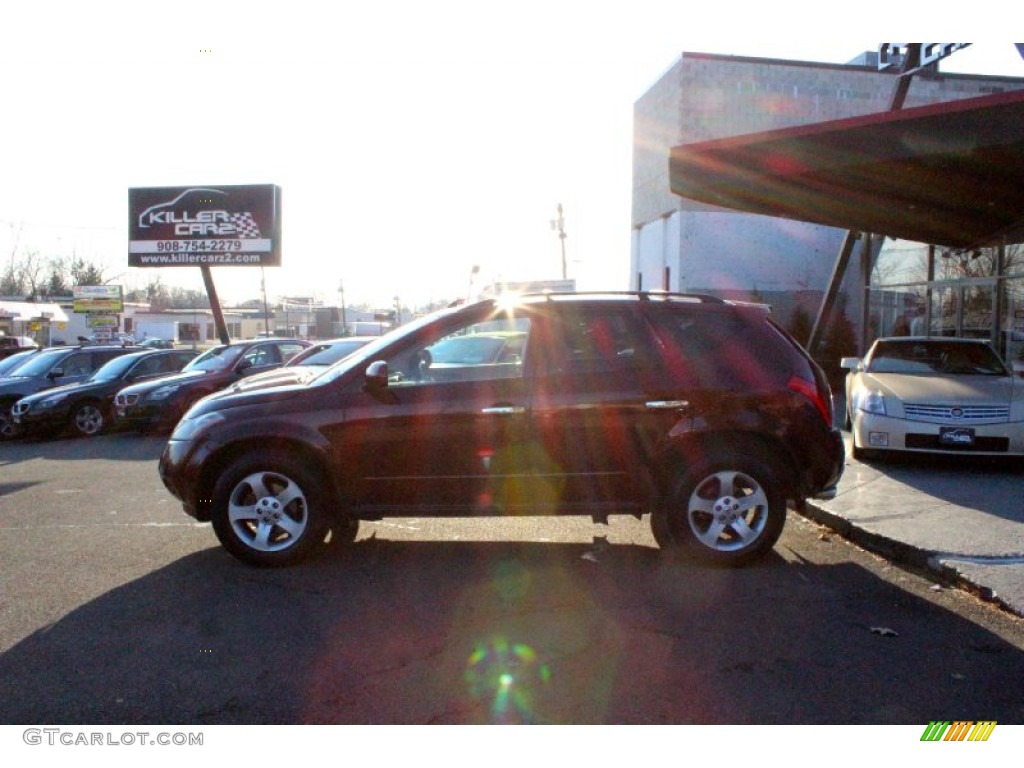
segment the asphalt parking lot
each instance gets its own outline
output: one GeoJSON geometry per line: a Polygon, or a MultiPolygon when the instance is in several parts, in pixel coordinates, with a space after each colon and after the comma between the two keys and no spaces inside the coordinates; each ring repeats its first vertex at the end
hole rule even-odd
{"type": "Polygon", "coordinates": [[[775,552],[749,569],[714,569],[662,558],[644,520],[613,516],[607,527],[579,518],[448,520],[397,519],[362,525],[357,544],[293,568],[267,571],[243,566],[221,550],[209,526],[191,522],[161,485],[154,467],[164,439],[114,434],[89,440],[21,441],[3,446],[0,510],[2,572],[0,583],[0,723],[396,723],[927,723],[938,707],[953,711],[969,700],[1003,722],[1024,721],[1024,701],[994,681],[1024,674],[1024,626],[972,596],[901,571],[793,512],[775,552]],[[865,664],[882,679],[900,680],[900,697],[882,696],[862,683],[865,664]],[[945,669],[970,670],[951,688],[945,669]]]}

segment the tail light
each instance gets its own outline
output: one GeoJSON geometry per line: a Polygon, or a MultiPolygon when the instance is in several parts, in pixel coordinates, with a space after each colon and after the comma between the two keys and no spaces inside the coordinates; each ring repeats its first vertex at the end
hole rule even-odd
{"type": "Polygon", "coordinates": [[[833,426],[831,396],[827,390],[823,392],[814,382],[793,375],[787,383],[787,388],[806,397],[812,402],[823,418],[828,428],[833,426]]]}

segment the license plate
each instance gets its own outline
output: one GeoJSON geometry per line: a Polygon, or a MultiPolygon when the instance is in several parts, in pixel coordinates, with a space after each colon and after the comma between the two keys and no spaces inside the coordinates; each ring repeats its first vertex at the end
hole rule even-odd
{"type": "Polygon", "coordinates": [[[974,444],[975,436],[974,429],[963,427],[940,427],[939,440],[940,445],[949,446],[970,446],[974,444]]]}

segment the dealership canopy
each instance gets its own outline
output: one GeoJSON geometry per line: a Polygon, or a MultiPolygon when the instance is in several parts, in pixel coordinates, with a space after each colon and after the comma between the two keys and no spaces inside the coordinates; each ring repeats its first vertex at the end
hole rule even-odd
{"type": "Polygon", "coordinates": [[[673,147],[669,160],[671,192],[693,200],[746,212],[792,219],[957,248],[991,244],[1004,235],[1012,239],[1024,234],[1024,90],[673,147]]]}
{"type": "Polygon", "coordinates": [[[60,305],[53,303],[44,303],[13,301],[2,300],[0,304],[0,317],[21,321],[28,321],[38,319],[45,319],[65,323],[69,320],[68,315],[60,305]]]}

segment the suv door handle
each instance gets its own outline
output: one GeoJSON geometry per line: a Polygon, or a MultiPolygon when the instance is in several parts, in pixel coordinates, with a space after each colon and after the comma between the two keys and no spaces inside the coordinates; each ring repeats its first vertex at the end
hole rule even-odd
{"type": "Polygon", "coordinates": [[[689,406],[689,402],[684,400],[655,400],[651,401],[647,401],[645,404],[648,409],[657,410],[679,410],[687,408],[689,406]]]}
{"type": "Polygon", "coordinates": [[[494,406],[483,408],[481,412],[485,414],[505,415],[520,414],[525,413],[525,407],[519,406],[494,406]]]}

